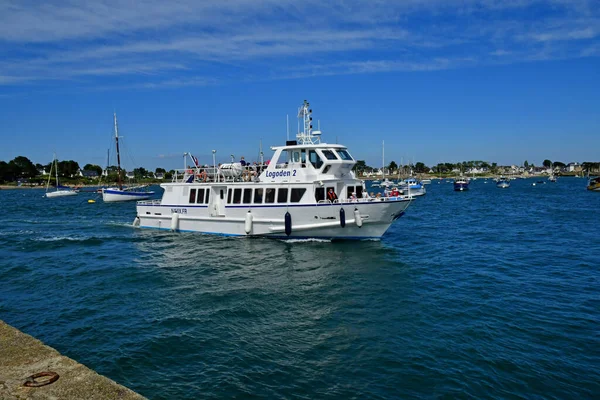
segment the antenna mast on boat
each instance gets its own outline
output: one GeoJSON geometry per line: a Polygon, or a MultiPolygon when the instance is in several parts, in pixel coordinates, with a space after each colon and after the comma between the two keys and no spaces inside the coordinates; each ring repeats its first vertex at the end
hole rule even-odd
{"type": "MultiPolygon", "coordinates": [[[[262,148],[262,137],[259,142],[259,157],[260,165],[263,165],[264,163],[264,154],[262,148]]],[[[288,130],[289,132],[289,128],[288,126],[288,130]]],[[[289,133],[288,136],[289,138],[289,133]]]]}
{"type": "Polygon", "coordinates": [[[119,190],[122,190],[121,172],[120,161],[119,140],[118,137],[118,129],[116,113],[115,111],[114,116],[114,126],[116,145],[117,160],[118,176],[118,180],[119,190]]]}
{"type": "Polygon", "coordinates": [[[297,134],[298,144],[320,144],[320,139],[321,131],[317,130],[318,131],[312,131],[312,116],[311,118],[312,110],[308,108],[310,104],[305,100],[303,104],[299,109],[298,114],[299,124],[301,118],[303,122],[303,131],[297,134]]]}

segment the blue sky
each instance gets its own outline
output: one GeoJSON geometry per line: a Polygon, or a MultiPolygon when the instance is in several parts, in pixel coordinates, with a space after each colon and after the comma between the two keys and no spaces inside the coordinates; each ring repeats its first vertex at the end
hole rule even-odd
{"type": "Polygon", "coordinates": [[[373,165],[381,165],[381,142],[385,140],[386,161],[422,161],[429,165],[467,160],[486,160],[506,164],[537,163],[547,158],[564,162],[600,160],[600,5],[598,0],[504,0],[409,0],[399,1],[371,0],[317,1],[259,0],[199,1],[54,1],[0,0],[0,161],[24,154],[34,162],[48,163],[55,151],[60,159],[104,165],[112,131],[112,113],[116,110],[126,150],[125,167],[180,168],[182,152],[191,152],[204,162],[211,160],[211,150],[216,148],[219,162],[228,160],[230,154],[257,160],[260,139],[269,156],[268,146],[282,144],[286,137],[286,114],[290,116],[291,132],[296,133],[296,110],[305,98],[311,102],[315,120],[320,120],[324,141],[344,143],[355,157],[373,165]]]}

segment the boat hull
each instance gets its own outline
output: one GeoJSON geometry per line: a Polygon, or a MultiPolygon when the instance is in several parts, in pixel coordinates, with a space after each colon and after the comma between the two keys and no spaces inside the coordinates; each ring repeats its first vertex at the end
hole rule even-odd
{"type": "Polygon", "coordinates": [[[454,191],[467,191],[469,188],[469,184],[467,183],[454,183],[454,191]]]}
{"type": "Polygon", "coordinates": [[[497,188],[509,188],[510,186],[510,184],[506,182],[500,182],[502,183],[497,183],[497,188]]]}
{"type": "Polygon", "coordinates": [[[211,210],[209,206],[162,205],[160,201],[148,202],[139,202],[137,206],[137,215],[134,225],[144,228],[195,232],[231,236],[253,236],[283,239],[304,239],[351,240],[380,239],[394,221],[403,215],[412,200],[400,197],[360,202],[349,202],[329,204],[314,204],[270,206],[226,206],[223,215],[211,215],[211,210]],[[286,212],[290,214],[289,235],[286,231],[286,212]],[[343,225],[341,215],[345,215],[343,225]]]}
{"type": "Polygon", "coordinates": [[[154,195],[154,191],[130,191],[115,189],[102,189],[102,197],[104,202],[112,202],[135,201],[144,200],[148,199],[154,195]]]}
{"type": "Polygon", "coordinates": [[[69,190],[57,190],[59,191],[48,192],[44,195],[48,198],[63,197],[77,195],[78,193],[77,191],[69,190]]]}

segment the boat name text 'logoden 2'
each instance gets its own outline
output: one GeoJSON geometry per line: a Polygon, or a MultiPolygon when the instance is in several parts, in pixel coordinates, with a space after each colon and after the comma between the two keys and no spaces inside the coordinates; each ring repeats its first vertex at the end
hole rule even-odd
{"type": "Polygon", "coordinates": [[[297,114],[303,127],[297,135],[297,140],[287,141],[285,146],[271,147],[274,153],[270,162],[249,167],[234,162],[217,166],[213,149],[213,166],[202,166],[192,157],[195,167],[176,172],[172,182],[161,184],[164,191],[162,200],[137,201],[137,215],[133,224],[140,227],[239,236],[261,236],[288,239],[311,238],[334,239],[379,239],[395,220],[402,216],[413,198],[409,196],[402,196],[377,198],[369,196],[362,181],[356,177],[352,169],[356,162],[343,145],[321,143],[321,131],[312,130],[312,117],[308,102],[304,101],[297,114]]]}

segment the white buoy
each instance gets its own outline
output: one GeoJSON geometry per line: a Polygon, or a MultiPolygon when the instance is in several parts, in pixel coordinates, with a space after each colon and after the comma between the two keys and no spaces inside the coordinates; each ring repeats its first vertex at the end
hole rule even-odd
{"type": "Polygon", "coordinates": [[[249,210],[245,217],[245,230],[246,234],[250,234],[252,230],[253,220],[253,216],[249,210]]]}
{"type": "Polygon", "coordinates": [[[356,224],[359,228],[362,227],[363,223],[362,216],[361,218],[360,212],[356,207],[354,211],[355,222],[356,224]]]}
{"type": "Polygon", "coordinates": [[[133,222],[133,226],[135,227],[139,227],[140,225],[140,218],[136,216],[136,217],[133,222]]]}
{"type": "Polygon", "coordinates": [[[177,213],[173,213],[172,216],[171,225],[171,229],[172,231],[176,231],[178,229],[179,219],[179,214],[177,213]]]}

